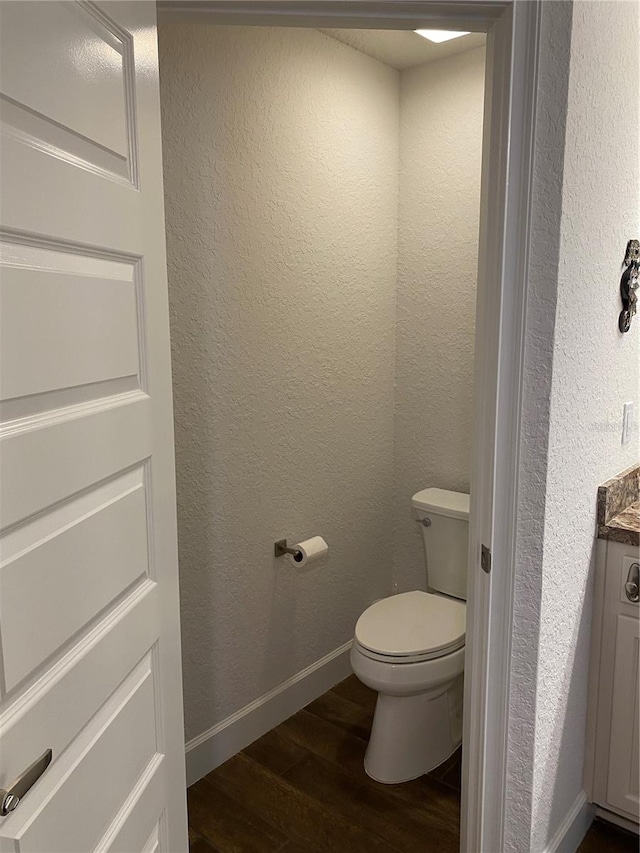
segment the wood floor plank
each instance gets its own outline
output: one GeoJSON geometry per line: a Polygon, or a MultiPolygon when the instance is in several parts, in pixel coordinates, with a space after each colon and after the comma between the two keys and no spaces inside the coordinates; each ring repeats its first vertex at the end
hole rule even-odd
{"type": "Polygon", "coordinates": [[[299,790],[318,800],[354,825],[367,827],[370,831],[404,853],[424,853],[430,844],[441,853],[459,853],[459,824],[457,816],[448,811],[444,817],[425,803],[419,807],[408,803],[386,790],[386,786],[370,784],[323,760],[311,755],[306,760],[296,765],[284,774],[284,778],[299,790]]]}
{"type": "Polygon", "coordinates": [[[304,709],[281,724],[276,730],[292,740],[301,747],[314,754],[359,775],[362,768],[367,744],[359,738],[354,737],[337,726],[308,712],[304,709]]]}
{"type": "Polygon", "coordinates": [[[217,853],[273,853],[280,850],[287,840],[286,836],[264,820],[248,806],[230,797],[223,791],[201,780],[188,790],[188,804],[190,823],[194,830],[216,849],[217,853]]]}
{"type": "Polygon", "coordinates": [[[276,730],[272,730],[244,749],[243,753],[275,774],[279,775],[308,756],[308,752],[293,741],[276,730]]]}
{"type": "Polygon", "coordinates": [[[216,787],[220,786],[233,797],[241,802],[255,814],[277,827],[280,832],[308,851],[346,853],[392,853],[393,848],[385,842],[362,827],[350,824],[336,812],[329,809],[313,798],[299,791],[286,781],[240,753],[205,778],[206,783],[216,787]]]}
{"type": "Polygon", "coordinates": [[[590,828],[576,853],[638,853],[639,846],[638,841],[638,836],[597,818],[590,828]]]}
{"type": "Polygon", "coordinates": [[[441,781],[450,786],[459,793],[461,793],[462,777],[462,762],[460,761],[454,765],[441,777],[441,781]]]}
{"type": "Polygon", "coordinates": [[[191,841],[189,847],[189,853],[220,853],[217,849],[209,844],[206,840],[201,837],[198,837],[191,841]]]}
{"type": "Polygon", "coordinates": [[[462,749],[461,745],[453,754],[452,756],[432,771],[429,775],[443,782],[458,791],[461,791],[461,772],[462,758],[461,753],[462,749]]]}
{"type": "Polygon", "coordinates": [[[370,735],[373,718],[373,710],[364,707],[345,698],[338,693],[329,691],[306,706],[305,710],[336,725],[353,735],[367,742],[370,735]]]}
{"type": "Polygon", "coordinates": [[[352,702],[373,713],[375,706],[377,697],[377,693],[364,685],[355,675],[352,675],[335,685],[330,691],[352,702]]]}

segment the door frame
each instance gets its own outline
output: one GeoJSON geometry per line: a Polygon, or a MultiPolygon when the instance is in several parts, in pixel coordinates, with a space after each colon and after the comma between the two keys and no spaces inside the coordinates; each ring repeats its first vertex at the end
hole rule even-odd
{"type": "Polygon", "coordinates": [[[157,6],[163,20],[258,26],[331,27],[411,30],[423,27],[487,32],[487,40],[476,334],[474,422],[465,683],[461,832],[461,850],[488,853],[504,849],[512,638],[516,560],[517,520],[530,219],[540,35],[541,0],[159,0],[157,6]],[[489,575],[480,566],[482,544],[491,550],[492,569],[489,575]]]}

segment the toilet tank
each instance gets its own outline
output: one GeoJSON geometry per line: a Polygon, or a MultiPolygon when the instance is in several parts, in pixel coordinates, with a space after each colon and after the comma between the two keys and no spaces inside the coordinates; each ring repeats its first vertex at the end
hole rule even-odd
{"type": "Polygon", "coordinates": [[[466,600],[467,592],[469,504],[469,495],[435,488],[430,488],[419,492],[412,497],[413,510],[421,524],[425,550],[428,590],[466,600]]]}

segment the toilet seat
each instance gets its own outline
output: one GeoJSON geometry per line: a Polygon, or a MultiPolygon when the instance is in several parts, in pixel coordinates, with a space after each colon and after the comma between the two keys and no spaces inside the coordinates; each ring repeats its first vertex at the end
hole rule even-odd
{"type": "Polygon", "coordinates": [[[465,642],[466,606],[464,602],[420,591],[411,591],[386,598],[369,607],[358,620],[355,631],[355,641],[363,655],[375,660],[398,664],[416,663],[442,657],[462,648],[465,642]]]}

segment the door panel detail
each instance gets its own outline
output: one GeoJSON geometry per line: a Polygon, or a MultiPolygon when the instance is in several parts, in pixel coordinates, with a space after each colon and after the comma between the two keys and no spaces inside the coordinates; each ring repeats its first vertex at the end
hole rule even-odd
{"type": "Polygon", "coordinates": [[[74,163],[117,176],[135,184],[136,165],[133,159],[135,135],[133,127],[133,60],[131,38],[96,7],[87,3],[66,3],[57,6],[48,2],[32,2],[24,10],[17,4],[4,4],[0,12],[0,25],[13,35],[3,45],[3,55],[0,65],[4,133],[26,144],[74,163]],[[58,95],[54,100],[49,96],[53,89],[58,95]]]}
{"type": "Polygon", "coordinates": [[[38,517],[4,537],[0,542],[3,558],[0,567],[0,629],[4,654],[4,678],[6,690],[10,690],[23,678],[69,641],[73,636],[129,587],[148,573],[146,502],[143,467],[139,467],[38,517]],[[31,627],[33,621],[39,626],[35,633],[31,627]]]}
{"type": "Polygon", "coordinates": [[[3,359],[0,368],[0,399],[8,400],[121,378],[134,377],[140,386],[140,351],[136,265],[127,260],[123,262],[48,250],[32,246],[1,242],[0,247],[0,298],[2,302],[0,330],[3,340],[3,359]],[[60,337],[65,340],[65,348],[55,346],[60,337]]]}

